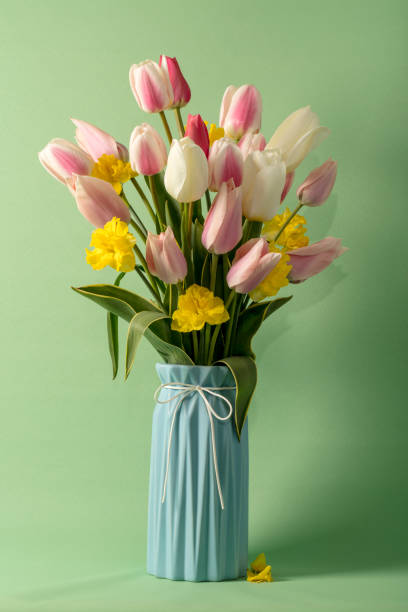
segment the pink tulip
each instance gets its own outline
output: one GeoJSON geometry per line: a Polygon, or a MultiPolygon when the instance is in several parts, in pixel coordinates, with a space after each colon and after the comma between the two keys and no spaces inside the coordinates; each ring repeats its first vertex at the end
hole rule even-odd
{"type": "Polygon", "coordinates": [[[285,199],[287,195],[290,190],[293,183],[295,173],[293,170],[292,172],[288,172],[286,175],[285,184],[281,195],[281,199],[280,202],[282,203],[285,199]]]}
{"type": "Polygon", "coordinates": [[[244,85],[238,88],[231,85],[226,90],[224,94],[221,106],[219,123],[224,129],[226,134],[232,138],[237,139],[241,138],[246,132],[258,132],[260,128],[261,124],[262,102],[260,92],[252,85],[244,85]]]}
{"type": "Polygon", "coordinates": [[[326,237],[326,238],[311,245],[288,251],[290,258],[290,264],[292,268],[289,275],[291,282],[301,282],[320,272],[330,265],[334,260],[349,249],[341,246],[341,240],[333,237],[326,237]]]}
{"type": "Polygon", "coordinates": [[[129,77],[131,89],[140,108],[146,112],[152,113],[159,112],[171,107],[173,103],[173,90],[167,72],[155,62],[151,60],[146,60],[138,64],[134,64],[130,69],[129,77]]]}
{"type": "Polygon", "coordinates": [[[199,114],[195,115],[189,114],[187,120],[187,124],[185,132],[185,136],[190,137],[204,152],[208,159],[209,153],[209,138],[208,131],[206,125],[203,120],[199,114]]]}
{"type": "Polygon", "coordinates": [[[82,175],[90,175],[93,165],[93,161],[90,156],[77,146],[67,140],[56,138],[49,142],[43,150],[39,152],[38,156],[41,163],[46,170],[60,182],[64,183],[71,178],[73,174],[82,175]]]}
{"type": "Polygon", "coordinates": [[[236,188],[232,179],[223,183],[218,193],[213,202],[205,220],[202,236],[202,243],[207,250],[218,255],[226,253],[235,247],[242,237],[242,194],[240,186],[236,188]]]}
{"type": "Polygon", "coordinates": [[[153,234],[149,232],[146,244],[146,260],[150,272],[164,282],[170,284],[176,284],[184,279],[187,274],[187,262],[175,238],[171,228],[168,226],[166,230],[158,235],[153,234]]]}
{"type": "Polygon", "coordinates": [[[138,173],[149,176],[159,173],[165,167],[167,159],[167,152],[165,144],[158,132],[146,122],[135,128],[131,134],[129,150],[130,150],[130,161],[132,169],[138,173]]]}
{"type": "Polygon", "coordinates": [[[113,155],[117,158],[127,162],[128,158],[128,152],[125,146],[116,141],[110,134],[87,122],[76,119],[71,119],[76,127],[76,140],[79,146],[90,155],[95,162],[103,155],[113,155]]]}
{"type": "Polygon", "coordinates": [[[258,286],[278,263],[281,256],[279,253],[270,252],[267,241],[262,238],[253,238],[244,244],[237,250],[231,267],[226,278],[229,287],[240,293],[248,293],[258,286]]]}
{"type": "Polygon", "coordinates": [[[265,149],[266,143],[265,137],[260,133],[255,134],[253,133],[247,132],[239,141],[238,145],[243,155],[244,161],[251,152],[257,151],[262,151],[265,149]]]}
{"type": "Polygon", "coordinates": [[[241,186],[243,175],[243,156],[237,144],[230,138],[225,137],[215,141],[211,147],[208,160],[209,168],[210,190],[217,191],[220,189],[222,183],[227,181],[232,178],[234,181],[235,186],[241,186]]]}
{"type": "Polygon", "coordinates": [[[337,169],[337,162],[330,158],[319,167],[313,170],[308,176],[305,181],[301,184],[297,190],[297,197],[302,204],[310,206],[318,206],[324,203],[329,196],[333,188],[336,179],[337,169]]]}
{"type": "Polygon", "coordinates": [[[117,217],[128,224],[130,220],[130,215],[128,207],[119,196],[110,183],[100,179],[88,176],[75,176],[75,191],[74,195],[80,212],[90,223],[96,227],[102,227],[114,217],[117,217]]]}
{"type": "Polygon", "coordinates": [[[159,64],[168,76],[170,82],[173,90],[173,108],[185,106],[190,100],[191,94],[190,88],[181,71],[178,62],[176,58],[172,58],[167,56],[161,55],[160,57],[159,64]]]}

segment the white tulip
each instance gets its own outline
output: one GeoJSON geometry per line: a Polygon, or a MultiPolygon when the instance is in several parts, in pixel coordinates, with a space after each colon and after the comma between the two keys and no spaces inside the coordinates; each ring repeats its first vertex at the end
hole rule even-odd
{"type": "Polygon", "coordinates": [[[319,118],[316,113],[312,112],[310,106],[306,106],[295,111],[285,119],[277,129],[266,146],[266,149],[278,149],[282,157],[286,164],[287,172],[291,172],[297,168],[309,152],[320,144],[329,135],[330,131],[328,128],[320,126],[319,118]]]}
{"type": "Polygon", "coordinates": [[[192,202],[201,198],[208,187],[208,162],[203,150],[188,137],[185,137],[179,140],[173,140],[168,157],[167,166],[164,178],[164,182],[167,192],[179,202],[192,202]]]}
{"type": "Polygon", "coordinates": [[[285,184],[286,174],[286,167],[278,150],[265,150],[263,151],[256,151],[248,155],[244,163],[243,192],[243,213],[246,218],[250,220],[264,222],[270,220],[277,212],[280,206],[281,196],[285,184]]]}

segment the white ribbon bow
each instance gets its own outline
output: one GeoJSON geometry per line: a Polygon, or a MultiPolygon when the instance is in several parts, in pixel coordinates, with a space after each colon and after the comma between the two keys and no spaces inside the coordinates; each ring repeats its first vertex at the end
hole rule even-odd
{"type": "Polygon", "coordinates": [[[195,392],[199,393],[203,401],[208,414],[211,430],[212,450],[215,475],[221,507],[224,511],[224,503],[219,475],[216,449],[213,417],[220,421],[227,421],[232,416],[233,410],[232,403],[225,397],[216,391],[228,390],[232,390],[236,387],[203,387],[186,383],[169,383],[161,384],[156,390],[154,396],[155,401],[160,404],[167,404],[179,398],[176,406],[173,412],[169,433],[167,452],[167,459],[165,476],[163,485],[162,504],[165,500],[170,463],[170,456],[174,425],[176,417],[184,399],[189,395],[195,392]],[[215,411],[207,399],[206,394],[217,397],[224,401],[229,407],[229,412],[224,418],[215,411]],[[179,392],[166,400],[162,401],[157,398],[163,389],[171,389],[179,392]]]}

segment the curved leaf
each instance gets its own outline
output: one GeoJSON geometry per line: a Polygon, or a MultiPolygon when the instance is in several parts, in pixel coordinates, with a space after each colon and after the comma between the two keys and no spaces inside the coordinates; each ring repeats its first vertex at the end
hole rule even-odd
{"type": "Polygon", "coordinates": [[[129,325],[128,331],[126,355],[126,368],[125,379],[128,377],[133,365],[137,348],[143,335],[147,338],[160,354],[164,357],[165,361],[173,363],[192,365],[193,363],[186,353],[178,347],[168,343],[163,340],[149,329],[151,325],[162,319],[169,319],[170,317],[164,313],[148,311],[143,311],[134,315],[129,325]]]}
{"type": "MultiPolygon", "coordinates": [[[[107,322],[108,344],[110,354],[112,363],[113,373],[113,380],[115,379],[117,374],[118,368],[119,348],[118,335],[118,316],[111,312],[107,312],[107,322]]],[[[125,272],[120,272],[114,282],[114,286],[119,286],[121,281],[125,275],[125,272]]]]}
{"type": "Polygon", "coordinates": [[[236,430],[239,440],[244,425],[248,410],[257,382],[257,369],[254,360],[249,357],[241,356],[232,356],[221,359],[215,364],[223,364],[227,366],[231,372],[234,378],[236,386],[236,391],[234,415],[235,425],[236,430]]]}
{"type": "Polygon", "coordinates": [[[133,292],[114,285],[103,284],[76,287],[72,287],[73,290],[95,302],[111,312],[123,318],[129,322],[134,314],[141,311],[149,310],[159,312],[158,307],[152,302],[133,292]]]}
{"type": "Polygon", "coordinates": [[[289,296],[265,302],[254,304],[247,309],[239,316],[237,330],[235,337],[232,353],[235,355],[249,356],[255,358],[254,354],[251,347],[251,342],[253,337],[265,319],[290,300],[293,296],[289,296]]]}
{"type": "Polygon", "coordinates": [[[119,347],[118,336],[118,316],[108,311],[107,316],[107,322],[108,344],[112,363],[113,375],[113,379],[115,379],[117,374],[118,368],[119,347]]]}

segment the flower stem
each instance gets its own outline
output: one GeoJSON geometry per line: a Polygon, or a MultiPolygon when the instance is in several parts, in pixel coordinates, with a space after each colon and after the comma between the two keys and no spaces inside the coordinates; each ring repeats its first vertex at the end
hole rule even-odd
{"type": "Polygon", "coordinates": [[[262,227],[262,222],[253,221],[246,219],[244,223],[243,230],[242,244],[253,238],[260,236],[262,227]]]}
{"type": "Polygon", "coordinates": [[[210,289],[213,293],[214,292],[216,284],[217,271],[218,261],[218,255],[214,254],[212,254],[211,268],[210,285],[210,289]]]}
{"type": "Polygon", "coordinates": [[[181,138],[183,138],[185,134],[185,132],[182,118],[181,113],[180,107],[176,107],[174,110],[175,115],[178,128],[180,135],[181,138]]]}
{"type": "MultiPolygon", "coordinates": [[[[216,284],[217,271],[218,261],[218,255],[212,253],[211,258],[210,286],[210,290],[214,293],[216,284]]],[[[210,346],[211,328],[210,324],[206,324],[205,329],[205,336],[204,353],[207,357],[207,362],[210,363],[209,359],[210,359],[211,350],[210,346]]],[[[214,342],[213,352],[215,345],[215,340],[214,342]]]]}
{"type": "Polygon", "coordinates": [[[160,207],[158,199],[155,185],[153,176],[149,176],[149,185],[152,197],[157,213],[159,220],[160,225],[163,230],[165,226],[164,220],[162,219],[160,207]]]}
{"type": "Polygon", "coordinates": [[[188,219],[187,224],[188,222],[187,233],[187,241],[189,249],[191,249],[191,239],[192,227],[193,207],[193,202],[189,202],[188,207],[188,219]]]}
{"type": "Polygon", "coordinates": [[[138,234],[141,239],[142,239],[145,244],[146,242],[146,237],[142,230],[141,229],[133,219],[131,219],[130,222],[130,224],[135,230],[138,234]]]}
{"type": "Polygon", "coordinates": [[[165,115],[164,111],[160,111],[160,116],[163,123],[164,128],[170,145],[171,145],[173,139],[170,128],[165,115]]]}
{"type": "MultiPolygon", "coordinates": [[[[215,347],[219,332],[222,324],[218,324],[215,328],[211,341],[209,349],[208,354],[207,364],[210,365],[213,359],[215,347]]],[[[225,304],[226,310],[232,303],[234,308],[236,292],[232,290],[225,304]]],[[[233,315],[232,310],[230,316],[230,322],[233,315]]]]}
{"type": "Polygon", "coordinates": [[[146,260],[143,254],[139,248],[134,244],[134,249],[148,277],[156,298],[163,310],[164,307],[156,281],[150,272],[148,268],[146,260]]]}
{"type": "Polygon", "coordinates": [[[232,332],[234,326],[237,301],[240,301],[241,296],[238,297],[238,293],[232,292],[234,294],[230,313],[230,317],[227,328],[225,342],[224,352],[224,356],[227,357],[229,352],[232,332]]]}
{"type": "Polygon", "coordinates": [[[275,236],[273,240],[275,243],[277,240],[288,225],[295,216],[299,211],[303,205],[303,204],[299,202],[298,206],[297,206],[289,217],[279,230],[275,236]]]}
{"type": "Polygon", "coordinates": [[[158,299],[158,297],[154,289],[147,279],[146,278],[142,271],[137,267],[139,266],[135,266],[135,270],[148,289],[156,300],[158,299]]]}
{"type": "Polygon", "coordinates": [[[120,197],[121,197],[128,207],[135,218],[136,222],[138,223],[139,227],[146,237],[147,237],[147,229],[138,215],[131,205],[126,196],[123,190],[122,191],[120,197]]]}
{"type": "Polygon", "coordinates": [[[194,360],[197,365],[198,363],[199,357],[198,338],[197,331],[193,330],[192,333],[193,340],[194,356],[194,360]]]}
{"type": "Polygon", "coordinates": [[[205,193],[206,200],[207,204],[207,211],[209,211],[211,206],[211,199],[210,194],[208,188],[205,193]]]}
{"type": "Polygon", "coordinates": [[[156,216],[153,210],[149,201],[144,192],[135,178],[131,178],[131,181],[134,186],[138,192],[148,211],[154,223],[156,223],[156,216]]]}

